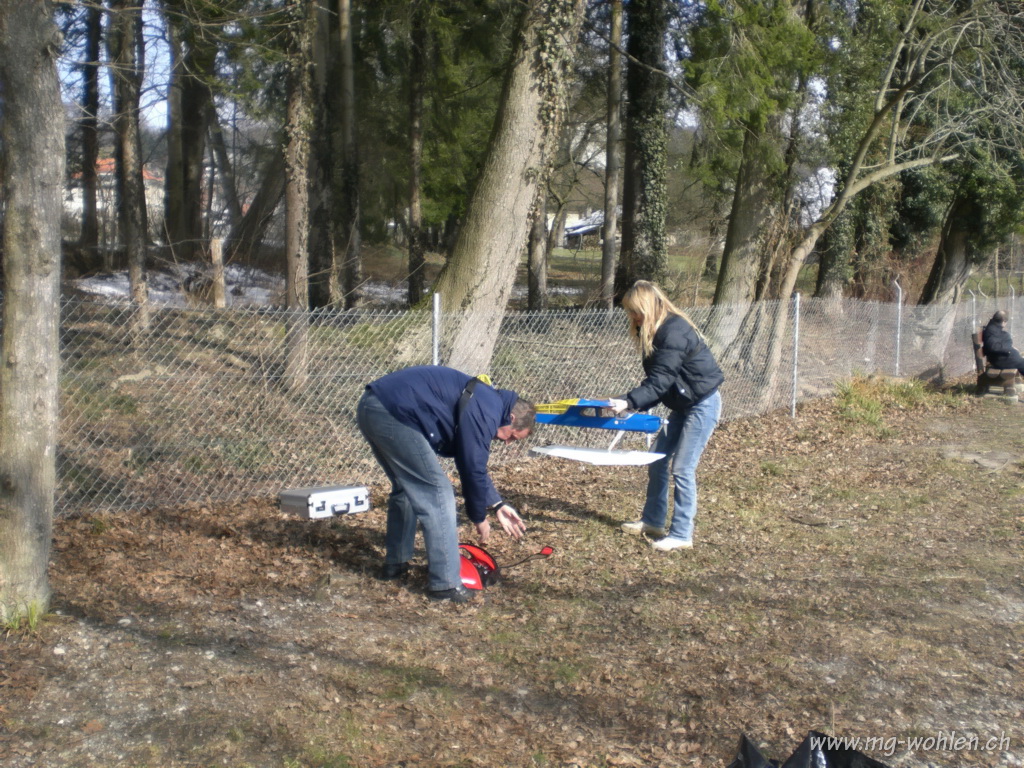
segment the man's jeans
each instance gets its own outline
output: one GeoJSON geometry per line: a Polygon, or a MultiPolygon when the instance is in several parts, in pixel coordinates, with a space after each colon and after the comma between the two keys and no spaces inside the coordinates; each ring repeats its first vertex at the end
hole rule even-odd
{"type": "Polygon", "coordinates": [[[358,404],[357,422],[374,455],[391,482],[392,490],[388,501],[385,543],[386,551],[385,562],[389,564],[408,563],[413,555],[417,522],[422,528],[428,565],[428,590],[445,590],[458,587],[461,583],[456,517],[456,502],[453,487],[430,445],[420,432],[400,422],[389,413],[371,391],[367,390],[358,404]]]}
{"type": "Polygon", "coordinates": [[[674,481],[672,522],[667,536],[691,542],[697,508],[697,492],[696,469],[702,453],[720,418],[722,405],[721,394],[717,391],[683,414],[672,411],[666,427],[657,437],[653,450],[667,456],[648,465],[648,487],[641,521],[658,528],[663,528],[667,519],[669,479],[674,481]]]}

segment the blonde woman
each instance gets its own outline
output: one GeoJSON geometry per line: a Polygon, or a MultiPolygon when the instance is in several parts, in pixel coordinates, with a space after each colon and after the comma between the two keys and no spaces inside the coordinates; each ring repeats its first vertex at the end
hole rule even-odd
{"type": "Polygon", "coordinates": [[[611,400],[611,407],[617,414],[628,410],[643,411],[661,403],[670,410],[668,424],[658,435],[653,450],[666,456],[649,465],[646,498],[641,519],[621,525],[623,531],[633,534],[649,534],[657,537],[652,547],[660,552],[692,548],[697,502],[696,468],[705,447],[719,421],[722,405],[719,387],[725,378],[703,337],[686,315],[674,305],[655,284],[640,279],[627,291],[621,303],[629,318],[629,328],[640,350],[645,379],[621,398],[611,400]],[[669,478],[673,481],[673,514],[667,536],[665,528],[668,512],[669,478]]]}

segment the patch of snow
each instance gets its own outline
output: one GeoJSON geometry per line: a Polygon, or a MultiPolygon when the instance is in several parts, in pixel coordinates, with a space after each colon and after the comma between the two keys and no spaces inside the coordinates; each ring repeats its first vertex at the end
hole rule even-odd
{"type": "MultiPolygon", "coordinates": [[[[285,290],[285,279],[251,267],[228,265],[225,269],[225,282],[226,304],[230,307],[258,306],[263,307],[275,305],[285,290]]],[[[204,281],[207,274],[201,267],[185,264],[176,264],[160,270],[151,270],[147,273],[150,301],[154,306],[173,307],[185,307],[195,304],[189,300],[189,291],[204,281]]],[[[126,301],[130,295],[128,272],[104,272],[70,281],[79,291],[112,301],[126,301]]],[[[399,283],[367,282],[360,289],[364,299],[375,305],[402,305],[406,301],[407,285],[404,281],[399,283]]],[[[549,289],[551,295],[581,295],[582,289],[556,286],[549,289]]],[[[515,286],[513,296],[518,299],[524,299],[528,293],[526,286],[515,286]]]]}
{"type": "MultiPolygon", "coordinates": [[[[253,268],[228,265],[225,269],[225,282],[226,302],[227,306],[267,306],[284,291],[284,279],[253,268]]],[[[173,265],[163,270],[151,270],[147,273],[150,302],[156,306],[184,307],[189,305],[188,293],[205,279],[205,271],[193,265],[173,265]]],[[[72,284],[82,292],[113,300],[126,300],[130,294],[128,272],[97,273],[96,275],[71,280],[72,284]]]]}

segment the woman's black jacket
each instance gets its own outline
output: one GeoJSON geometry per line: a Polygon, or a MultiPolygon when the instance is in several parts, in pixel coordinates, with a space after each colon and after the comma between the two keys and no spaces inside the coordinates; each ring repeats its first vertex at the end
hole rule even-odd
{"type": "Polygon", "coordinates": [[[646,411],[660,402],[673,411],[685,411],[714,392],[724,380],[724,375],[710,350],[692,326],[682,317],[670,314],[655,333],[652,353],[642,360],[645,379],[624,397],[632,410],[646,411]]]}

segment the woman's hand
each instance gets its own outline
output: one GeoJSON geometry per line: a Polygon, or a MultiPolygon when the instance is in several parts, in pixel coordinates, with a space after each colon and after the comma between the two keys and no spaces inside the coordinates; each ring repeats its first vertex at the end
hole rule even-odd
{"type": "Polygon", "coordinates": [[[520,538],[526,531],[526,527],[524,522],[513,507],[507,504],[503,504],[496,512],[496,516],[505,533],[516,539],[520,538]]]}
{"type": "Polygon", "coordinates": [[[620,399],[615,399],[613,398],[608,400],[610,410],[612,410],[614,414],[618,415],[626,411],[629,407],[628,401],[620,399]]]}

